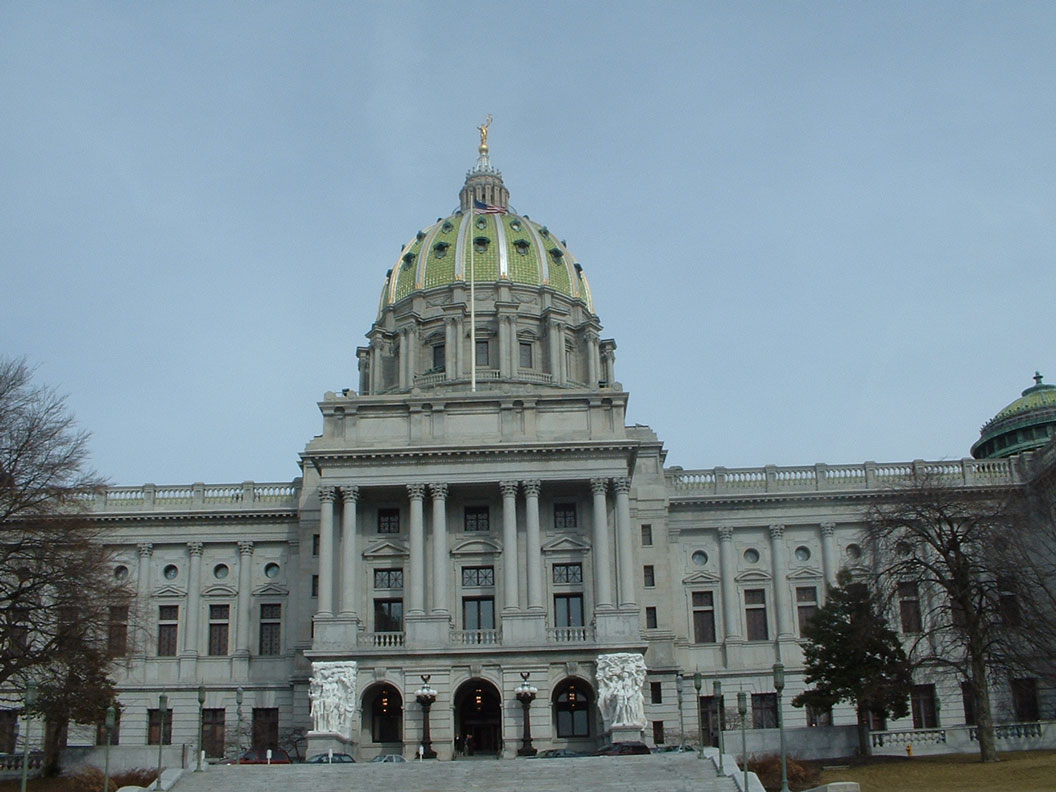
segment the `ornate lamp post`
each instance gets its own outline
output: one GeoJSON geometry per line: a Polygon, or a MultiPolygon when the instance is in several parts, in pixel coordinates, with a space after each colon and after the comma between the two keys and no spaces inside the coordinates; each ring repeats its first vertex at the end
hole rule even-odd
{"type": "Polygon", "coordinates": [[[29,742],[31,712],[36,703],[37,693],[37,685],[33,682],[29,682],[26,686],[24,703],[25,711],[26,732],[24,740],[24,750],[21,779],[21,792],[25,792],[27,785],[28,774],[29,742]]]}
{"type": "Polygon", "coordinates": [[[421,758],[434,759],[438,755],[431,749],[430,722],[430,709],[437,697],[437,691],[428,684],[431,675],[421,675],[423,685],[415,692],[415,696],[423,711],[423,733],[421,758]]]}
{"type": "Polygon", "coordinates": [[[746,737],[747,699],[747,694],[743,691],[739,691],[737,695],[737,704],[740,721],[742,738],[742,757],[743,779],[742,790],[748,790],[748,775],[747,760],[746,737]]]}
{"type": "Polygon", "coordinates": [[[699,758],[703,758],[704,737],[702,711],[700,704],[700,694],[702,687],[702,676],[699,672],[695,672],[693,678],[693,684],[696,691],[696,697],[699,739],[699,758]]]}
{"type": "Polygon", "coordinates": [[[724,775],[723,759],[724,749],[723,722],[721,681],[715,680],[713,683],[713,698],[715,702],[716,710],[716,722],[719,740],[719,771],[720,775],[724,775]]]}
{"type": "Polygon", "coordinates": [[[155,789],[161,790],[161,778],[163,758],[163,751],[168,699],[166,694],[163,693],[159,695],[159,728],[157,777],[156,782],[155,789]]]}
{"type": "Polygon", "coordinates": [[[198,744],[196,772],[202,771],[203,742],[204,720],[204,706],[206,693],[204,684],[200,684],[198,690],[199,715],[198,744]]]}
{"type": "Polygon", "coordinates": [[[784,721],[782,711],[782,692],[785,685],[784,666],[780,663],[775,663],[773,667],[774,681],[777,702],[777,718],[779,731],[782,778],[781,792],[789,792],[787,773],[787,764],[784,729],[784,721]]]}
{"type": "Polygon", "coordinates": [[[522,746],[517,752],[519,756],[534,756],[537,752],[532,743],[529,709],[532,702],[537,697],[538,689],[528,682],[529,672],[521,672],[522,682],[515,690],[515,696],[522,705],[523,721],[523,731],[522,746]]]}
{"type": "Polygon", "coordinates": [[[242,752],[242,732],[243,728],[242,723],[242,707],[244,695],[243,687],[239,686],[236,690],[237,735],[237,744],[236,764],[240,764],[240,759],[242,752]]]}
{"type": "Polygon", "coordinates": [[[684,678],[682,673],[678,673],[675,680],[680,726],[680,745],[686,744],[684,723],[683,702],[684,678]]]}
{"type": "Polygon", "coordinates": [[[116,708],[112,705],[107,708],[105,718],[104,724],[106,735],[106,740],[104,754],[104,792],[109,792],[109,762],[110,748],[112,741],[112,735],[116,720],[116,708]]]}

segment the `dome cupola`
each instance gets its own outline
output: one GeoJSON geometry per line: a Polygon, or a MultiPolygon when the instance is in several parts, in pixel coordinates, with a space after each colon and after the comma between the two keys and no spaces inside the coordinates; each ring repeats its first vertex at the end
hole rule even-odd
{"type": "Polygon", "coordinates": [[[1021,397],[1004,408],[981,428],[979,440],[972,446],[971,453],[974,458],[1000,458],[1036,449],[1048,442],[1056,433],[1056,386],[1042,383],[1042,374],[1035,372],[1034,378],[1035,384],[1022,392],[1021,397]]]}

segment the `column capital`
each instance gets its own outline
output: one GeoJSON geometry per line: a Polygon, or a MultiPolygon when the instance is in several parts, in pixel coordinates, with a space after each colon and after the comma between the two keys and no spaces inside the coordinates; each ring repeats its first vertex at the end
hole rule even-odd
{"type": "Polygon", "coordinates": [[[345,485],[340,488],[341,495],[343,503],[354,503],[358,501],[359,495],[359,487],[355,485],[345,485]]]}
{"type": "Polygon", "coordinates": [[[608,479],[604,478],[592,478],[590,481],[591,490],[594,495],[605,494],[608,484],[608,479]]]}
{"type": "Polygon", "coordinates": [[[625,494],[629,493],[631,486],[631,479],[628,477],[617,477],[612,480],[612,483],[614,491],[620,494],[625,494]]]}
{"type": "Polygon", "coordinates": [[[431,495],[434,500],[446,500],[448,493],[448,483],[431,483],[429,486],[429,490],[431,495]]]}
{"type": "Polygon", "coordinates": [[[541,490],[541,481],[537,479],[535,480],[525,480],[520,483],[527,497],[538,497],[541,490]]]}
{"type": "Polygon", "coordinates": [[[412,484],[406,484],[409,497],[413,502],[415,500],[420,501],[424,500],[426,484],[422,483],[416,483],[412,484]]]}
{"type": "Polygon", "coordinates": [[[718,530],[719,537],[722,542],[728,542],[732,541],[733,534],[734,532],[732,527],[728,526],[720,526],[718,530]]]}
{"type": "Polygon", "coordinates": [[[238,542],[238,548],[241,556],[250,556],[253,554],[254,546],[254,542],[246,540],[238,542]]]}
{"type": "Polygon", "coordinates": [[[769,530],[770,536],[772,540],[781,539],[784,534],[785,526],[782,524],[775,524],[769,526],[769,530]]]}
{"type": "Polygon", "coordinates": [[[836,525],[834,522],[827,522],[821,524],[821,531],[823,536],[827,537],[831,537],[835,534],[836,525]]]}
{"type": "Polygon", "coordinates": [[[138,554],[142,557],[148,557],[152,555],[153,551],[153,543],[148,542],[138,543],[137,546],[138,554]]]}
{"type": "Polygon", "coordinates": [[[498,484],[504,498],[509,497],[516,497],[518,486],[518,481],[503,481],[498,484]]]}
{"type": "Polygon", "coordinates": [[[330,503],[334,502],[336,493],[335,490],[337,488],[330,486],[320,486],[318,492],[320,501],[326,503],[330,503]]]}
{"type": "Polygon", "coordinates": [[[196,556],[200,557],[203,552],[204,546],[202,542],[188,542],[187,545],[189,555],[193,557],[196,556]]]}

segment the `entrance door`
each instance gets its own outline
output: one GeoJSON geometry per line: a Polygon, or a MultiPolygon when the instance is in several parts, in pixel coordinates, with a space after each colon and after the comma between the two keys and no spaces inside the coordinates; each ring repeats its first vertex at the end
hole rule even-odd
{"type": "Polygon", "coordinates": [[[471,680],[462,685],[456,694],[456,749],[466,756],[495,755],[501,751],[502,745],[501,720],[501,703],[497,690],[489,683],[482,680],[471,680]]]}
{"type": "Polygon", "coordinates": [[[253,747],[263,750],[278,748],[279,726],[279,712],[277,708],[254,708],[252,716],[252,733],[253,747]]]}
{"type": "Polygon", "coordinates": [[[700,696],[699,701],[699,714],[704,744],[719,747],[719,727],[725,729],[725,714],[722,709],[724,697],[720,697],[718,707],[716,707],[716,699],[712,696],[700,696]]]}

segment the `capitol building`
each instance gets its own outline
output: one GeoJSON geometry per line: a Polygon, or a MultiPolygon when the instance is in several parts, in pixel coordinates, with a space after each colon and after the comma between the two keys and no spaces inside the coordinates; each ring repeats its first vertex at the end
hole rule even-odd
{"type": "MultiPolygon", "coordinates": [[[[607,337],[585,272],[555,229],[514,211],[501,173],[492,165],[485,135],[454,212],[412,235],[395,262],[379,262],[380,301],[358,358],[358,389],[323,394],[321,432],[303,447],[300,478],[288,482],[111,487],[90,505],[114,549],[114,576],[135,592],[134,605],[113,617],[127,620],[127,655],[116,670],[122,708],[117,746],[186,745],[195,751],[201,717],[207,757],[231,756],[239,745],[344,751],[363,761],[381,754],[415,755],[423,743],[442,761],[470,754],[511,757],[524,748],[526,724],[534,747],[593,750],[614,737],[640,739],[651,745],[717,740],[721,725],[735,729],[737,692],[746,692],[752,750],[776,750],[779,706],[795,753],[810,757],[853,753],[855,712],[845,704],[826,711],[793,708],[788,701],[804,689],[802,631],[843,568],[863,571],[863,520],[875,497],[923,471],[956,487],[1000,489],[1052,474],[1056,466],[1056,387],[1037,382],[986,425],[969,459],[693,470],[665,466],[665,442],[646,426],[626,424],[627,392],[618,378],[615,340],[607,337]],[[608,700],[620,675],[635,689],[613,706],[608,700]],[[786,666],[786,687],[779,698],[771,671],[776,661],[786,666]],[[158,715],[162,692],[173,715],[158,715]]],[[[971,724],[959,680],[939,675],[914,678],[910,717],[873,726],[890,735],[971,724]]],[[[994,680],[995,721],[1020,723],[1052,717],[1056,699],[1034,680],[994,680]]]]}

